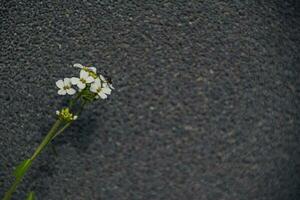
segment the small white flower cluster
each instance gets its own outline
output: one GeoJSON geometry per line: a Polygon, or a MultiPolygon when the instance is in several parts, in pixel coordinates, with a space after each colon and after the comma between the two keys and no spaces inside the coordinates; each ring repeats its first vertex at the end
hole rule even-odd
{"type": "Polygon", "coordinates": [[[78,116],[71,113],[69,108],[64,108],[60,111],[57,110],[56,113],[60,119],[68,122],[76,120],[78,117],[78,116]]]}
{"type": "Polygon", "coordinates": [[[58,80],[55,85],[59,88],[58,93],[60,95],[65,95],[67,94],[72,95],[76,93],[76,90],[71,86],[75,85],[79,88],[79,92],[86,88],[88,85],[89,87],[90,92],[91,92],[96,94],[95,98],[107,99],[107,95],[110,95],[113,88],[113,87],[110,82],[106,80],[104,76],[100,75],[98,75],[95,67],[86,67],[80,64],[74,64],[73,66],[81,69],[79,77],[65,78],[62,80],[58,80]]]}

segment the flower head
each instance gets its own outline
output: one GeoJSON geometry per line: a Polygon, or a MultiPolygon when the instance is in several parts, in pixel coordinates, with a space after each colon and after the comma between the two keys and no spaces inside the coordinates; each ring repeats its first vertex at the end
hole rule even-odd
{"type": "Polygon", "coordinates": [[[84,70],[87,71],[91,71],[95,73],[96,73],[96,68],[94,67],[88,67],[84,66],[81,64],[75,63],[77,64],[72,65],[76,68],[79,68],[84,70]]]}
{"type": "Polygon", "coordinates": [[[56,86],[59,88],[58,93],[59,95],[63,95],[67,94],[72,95],[76,93],[76,90],[71,87],[72,86],[71,83],[71,79],[69,78],[64,78],[64,80],[59,80],[56,82],[56,86]]]}
{"type": "Polygon", "coordinates": [[[97,94],[96,98],[97,98],[101,97],[99,98],[106,99],[107,97],[107,95],[111,94],[111,88],[109,88],[107,84],[103,82],[101,82],[100,78],[96,78],[98,79],[95,79],[95,82],[91,84],[90,91],[97,94]]]}
{"type": "Polygon", "coordinates": [[[114,88],[112,85],[111,78],[107,76],[100,75],[95,72],[97,71],[95,67],[84,66],[80,64],[74,64],[74,67],[82,69],[80,71],[80,76],[78,77],[66,78],[64,80],[60,80],[56,82],[57,87],[61,88],[60,89],[57,93],[61,95],[70,94],[70,95],[76,93],[75,89],[71,88],[72,85],[77,85],[78,89],[78,97],[80,97],[80,99],[84,99],[86,101],[93,101],[98,98],[104,99],[108,98],[106,97],[111,94],[111,92],[114,88]]]}
{"type": "Polygon", "coordinates": [[[69,108],[64,108],[62,109],[60,110],[62,111],[56,111],[56,113],[61,120],[68,122],[76,120],[78,117],[77,115],[73,115],[70,111],[69,108]]]}
{"type": "Polygon", "coordinates": [[[81,70],[80,73],[80,78],[74,77],[71,78],[71,81],[73,85],[77,85],[79,89],[83,89],[87,86],[85,85],[88,84],[94,82],[94,78],[91,76],[90,76],[89,72],[85,71],[86,70],[81,70]]]}
{"type": "Polygon", "coordinates": [[[79,63],[72,65],[77,68],[81,68],[80,69],[85,71],[89,73],[89,75],[93,77],[95,80],[97,77],[97,69],[94,67],[90,67],[84,66],[81,64],[77,64],[79,63]]]}

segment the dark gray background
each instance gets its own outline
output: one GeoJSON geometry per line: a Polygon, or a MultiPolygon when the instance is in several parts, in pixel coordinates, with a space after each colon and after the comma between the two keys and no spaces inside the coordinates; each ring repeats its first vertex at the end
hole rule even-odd
{"type": "Polygon", "coordinates": [[[9,1],[1,0],[0,101],[0,194],[2,195],[12,179],[12,168],[31,155],[55,119],[55,110],[61,108],[67,98],[58,96],[55,81],[66,76],[76,75],[77,71],[70,66],[75,63],[94,64],[101,71],[106,70],[113,78],[115,90],[108,100],[89,106],[81,118],[61,137],[55,142],[59,156],[55,157],[50,150],[45,151],[35,164],[14,197],[19,200],[25,199],[25,194],[31,189],[37,192],[38,200],[176,200],[216,200],[220,199],[233,200],[295,200],[300,196],[299,99],[299,56],[300,10],[298,1],[172,1],[80,1],[9,1]]]}

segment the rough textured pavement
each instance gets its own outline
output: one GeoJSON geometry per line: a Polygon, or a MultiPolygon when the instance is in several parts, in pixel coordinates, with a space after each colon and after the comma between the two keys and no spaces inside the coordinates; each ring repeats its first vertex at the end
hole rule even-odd
{"type": "Polygon", "coordinates": [[[76,1],[2,1],[0,5],[1,20],[0,69],[0,194],[2,195],[12,179],[12,168],[22,160],[30,156],[55,119],[55,110],[60,108],[68,98],[56,96],[55,80],[76,74],[76,70],[70,67],[74,63],[92,64],[112,75],[116,89],[110,99],[88,107],[81,119],[61,137],[55,143],[59,156],[55,157],[49,149],[37,160],[13,199],[23,200],[28,191],[35,190],[39,200],[186,200],[295,200],[300,198],[299,74],[300,50],[299,42],[300,24],[300,7],[298,1],[171,1],[76,1]]]}

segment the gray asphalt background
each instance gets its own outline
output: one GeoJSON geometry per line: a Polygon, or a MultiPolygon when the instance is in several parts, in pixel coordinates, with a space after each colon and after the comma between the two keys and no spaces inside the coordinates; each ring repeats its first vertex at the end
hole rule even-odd
{"type": "Polygon", "coordinates": [[[55,119],[55,110],[61,108],[68,98],[58,96],[55,81],[66,76],[76,75],[77,71],[70,66],[75,63],[94,64],[101,71],[107,71],[113,78],[115,90],[109,99],[88,107],[79,121],[54,143],[59,154],[56,158],[48,148],[35,163],[13,199],[22,200],[30,189],[36,191],[38,200],[217,200],[295,200],[300,198],[299,74],[300,50],[300,7],[298,1],[96,1],[41,1],[2,0],[0,6],[1,19],[0,40],[0,192],[1,196],[12,180],[12,168],[31,155],[55,119]]]}

